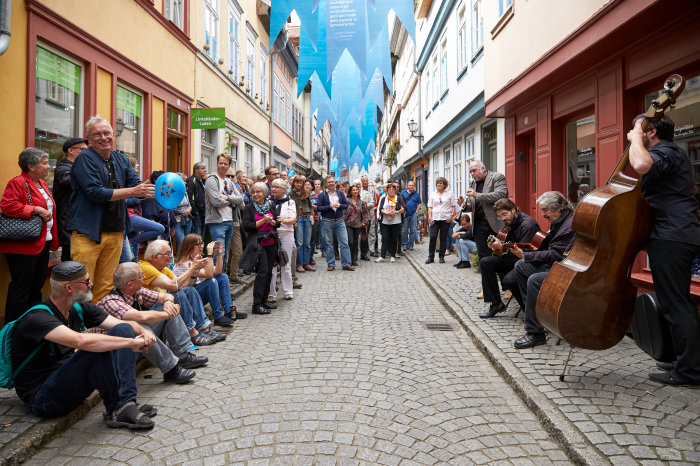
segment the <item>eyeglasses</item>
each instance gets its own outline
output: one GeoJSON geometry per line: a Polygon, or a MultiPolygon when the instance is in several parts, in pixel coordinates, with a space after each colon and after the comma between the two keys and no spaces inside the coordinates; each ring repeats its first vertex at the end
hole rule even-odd
{"type": "Polygon", "coordinates": [[[94,137],[110,137],[113,135],[112,131],[106,131],[102,132],[95,132],[91,133],[91,136],[94,137]]]}
{"type": "Polygon", "coordinates": [[[85,285],[86,287],[90,285],[92,282],[90,278],[89,278],[85,280],[73,280],[68,283],[81,283],[85,285]]]}
{"type": "Polygon", "coordinates": [[[201,242],[197,244],[198,247],[202,247],[204,246],[204,242],[201,242]]]}
{"type": "Polygon", "coordinates": [[[161,253],[155,255],[160,255],[165,256],[172,257],[173,254],[172,251],[170,251],[166,253],[161,253]]]}
{"type": "Polygon", "coordinates": [[[226,178],[234,178],[237,176],[235,175],[226,175],[226,178]]]}
{"type": "Polygon", "coordinates": [[[271,173],[268,175],[278,177],[281,175],[278,173],[271,173]]]}

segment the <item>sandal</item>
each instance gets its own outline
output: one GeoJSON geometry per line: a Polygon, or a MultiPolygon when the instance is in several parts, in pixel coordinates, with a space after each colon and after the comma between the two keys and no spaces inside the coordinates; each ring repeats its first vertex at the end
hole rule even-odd
{"type": "Polygon", "coordinates": [[[191,338],[192,343],[196,346],[206,346],[211,345],[214,343],[211,338],[207,335],[201,332],[198,333],[198,334],[192,337],[191,338]]]}
{"type": "Polygon", "coordinates": [[[149,429],[153,428],[155,424],[153,420],[142,412],[134,401],[126,403],[112,413],[106,423],[108,427],[113,428],[126,427],[130,429],[149,429]]]}
{"type": "MultiPolygon", "coordinates": [[[[156,416],[158,412],[157,408],[149,404],[140,404],[142,405],[137,404],[139,411],[150,418],[156,416]]],[[[109,421],[111,416],[107,413],[103,413],[103,421],[109,421]]]]}

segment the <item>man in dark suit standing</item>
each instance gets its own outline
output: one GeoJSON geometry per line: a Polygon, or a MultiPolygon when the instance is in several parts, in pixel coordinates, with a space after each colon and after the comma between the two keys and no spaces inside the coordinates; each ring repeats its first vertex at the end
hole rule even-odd
{"type": "Polygon", "coordinates": [[[481,161],[475,160],[470,163],[469,171],[473,180],[470,184],[470,188],[466,191],[466,201],[462,207],[463,212],[472,211],[472,222],[474,226],[473,234],[477,247],[479,260],[492,254],[487,242],[488,236],[494,234],[505,226],[503,221],[499,218],[494,209],[495,202],[508,196],[508,189],[505,176],[497,172],[489,172],[481,161]]]}

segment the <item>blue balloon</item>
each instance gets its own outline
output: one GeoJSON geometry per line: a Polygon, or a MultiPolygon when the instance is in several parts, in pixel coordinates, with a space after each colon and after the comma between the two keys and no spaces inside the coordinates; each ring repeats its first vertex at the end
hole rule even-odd
{"type": "Polygon", "coordinates": [[[288,172],[288,176],[294,176],[295,174],[295,170],[289,170],[288,172]]]}
{"type": "Polygon", "coordinates": [[[168,210],[173,209],[179,205],[185,195],[186,191],[185,185],[181,177],[175,173],[171,172],[166,172],[159,176],[155,184],[155,199],[161,206],[168,210]]]}

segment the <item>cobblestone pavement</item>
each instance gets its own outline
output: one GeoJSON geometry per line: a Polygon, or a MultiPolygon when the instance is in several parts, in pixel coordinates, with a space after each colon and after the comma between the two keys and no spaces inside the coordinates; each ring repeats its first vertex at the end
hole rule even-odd
{"type": "Polygon", "coordinates": [[[540,417],[562,433],[564,440],[584,461],[620,464],[700,463],[700,389],[661,386],[648,379],[648,372],[658,372],[654,361],[627,338],[606,352],[574,349],[565,381],[558,380],[570,347],[565,343],[556,346],[557,336],[548,335],[548,344],[525,350],[514,350],[512,341],[524,334],[521,318],[513,318],[519,306],[513,299],[508,311],[492,319],[485,320],[478,317],[488,306],[475,296],[481,288],[480,275],[471,269],[456,270],[452,267],[458,259],[453,255],[446,256],[446,264],[424,264],[428,249],[425,245],[409,253],[409,260],[478,341],[482,349],[540,417]]]}
{"type": "MultiPolygon", "coordinates": [[[[96,406],[87,416],[36,454],[28,464],[97,464],[108,463],[147,464],[234,464],[466,464],[500,462],[523,464],[571,463],[569,458],[526,405],[506,383],[404,258],[395,264],[363,262],[357,272],[334,271],[299,274],[303,289],[295,291],[295,300],[279,302],[280,308],[268,316],[252,316],[236,325],[228,340],[198,352],[210,357],[209,367],[198,369],[194,383],[185,386],[163,385],[159,371],[150,369],[139,377],[139,400],[159,407],[156,426],[151,432],[137,433],[107,429],[101,420],[103,406],[96,406]],[[452,323],[454,331],[428,331],[423,323],[452,323]]],[[[236,300],[240,310],[247,310],[251,303],[251,291],[236,300]]]]}

